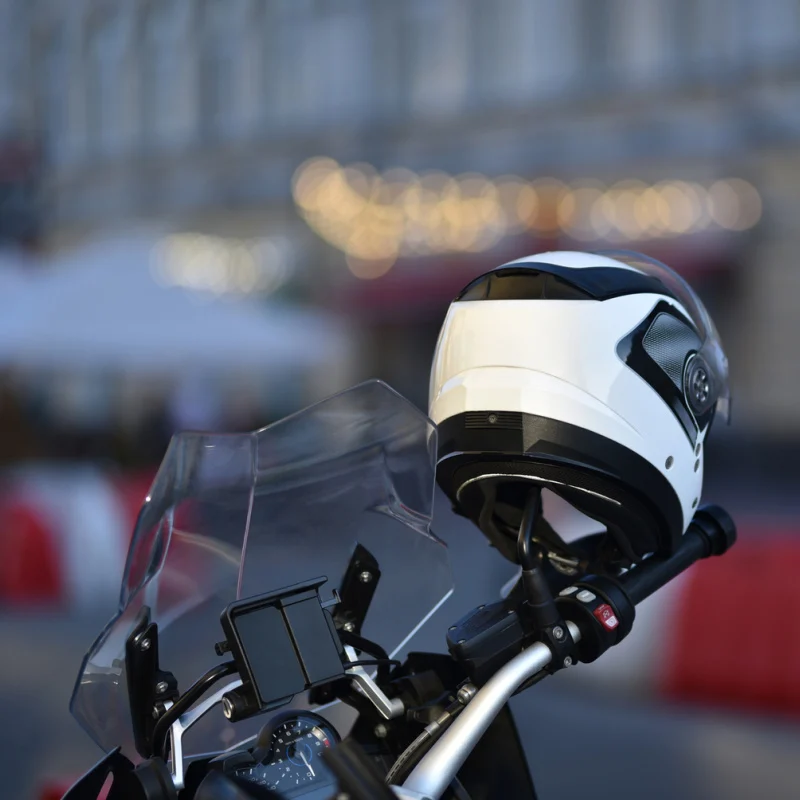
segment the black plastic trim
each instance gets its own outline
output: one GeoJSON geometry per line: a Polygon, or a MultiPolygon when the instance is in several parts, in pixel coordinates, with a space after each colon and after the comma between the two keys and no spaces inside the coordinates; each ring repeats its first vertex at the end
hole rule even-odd
{"type": "Polygon", "coordinates": [[[638,271],[625,268],[604,266],[580,268],[573,268],[538,262],[522,262],[496,268],[478,277],[465,287],[453,301],[532,299],[587,300],[603,301],[632,294],[656,294],[676,299],[674,295],[658,278],[638,271]]]}
{"type": "MultiPolygon", "coordinates": [[[[662,314],[666,314],[679,320],[689,327],[688,319],[668,303],[660,300],[648,315],[628,334],[619,341],[616,350],[618,357],[631,369],[636,373],[657,393],[670,409],[681,425],[693,448],[696,444],[700,427],[689,407],[683,389],[683,379],[679,388],[664,370],[646,351],[644,345],[644,339],[653,322],[662,314]]],[[[689,359],[697,351],[689,350],[684,361],[684,370],[689,359]]]]}
{"type": "MultiPolygon", "coordinates": [[[[458,511],[479,524],[481,510],[474,499],[466,504],[458,492],[469,478],[488,473],[529,475],[532,482],[542,479],[541,485],[561,495],[579,510],[617,530],[618,543],[634,561],[651,552],[671,553],[683,532],[683,514],[679,498],[666,477],[644,458],[628,448],[604,436],[571,424],[517,411],[517,429],[510,428],[511,412],[505,412],[503,427],[498,429],[490,420],[499,418],[499,411],[462,413],[444,420],[438,425],[439,437],[437,481],[458,511]],[[484,414],[484,427],[477,426],[478,413],[484,414]],[[581,492],[569,487],[581,487],[589,492],[581,492]]],[[[513,560],[513,542],[508,550],[500,544],[501,552],[513,560]]]]}

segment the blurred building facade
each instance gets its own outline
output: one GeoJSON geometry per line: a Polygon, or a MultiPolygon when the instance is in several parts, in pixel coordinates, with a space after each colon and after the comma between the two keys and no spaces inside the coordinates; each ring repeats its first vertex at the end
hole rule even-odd
{"type": "MultiPolygon", "coordinates": [[[[157,219],[177,230],[201,230],[226,236],[281,236],[299,265],[298,290],[320,303],[336,296],[378,336],[381,346],[371,360],[365,336],[365,375],[393,365],[386,377],[422,401],[427,358],[445,302],[466,273],[456,267],[462,259],[475,272],[505,256],[573,241],[564,232],[535,230],[497,244],[477,257],[455,253],[422,259],[403,258],[380,280],[361,281],[348,271],[344,255],[309,229],[292,202],[292,177],[300,164],[316,155],[388,169],[464,171],[604,182],[677,180],[707,184],[732,176],[746,179],[759,192],[760,221],[746,230],[688,231],[665,240],[628,235],[625,246],[670,256],[702,288],[729,349],[740,422],[758,435],[800,435],[800,363],[793,354],[800,335],[795,293],[800,281],[793,259],[800,243],[795,217],[800,205],[800,6],[793,0],[662,0],[559,0],[426,0],[400,3],[378,0],[28,0],[3,0],[0,30],[0,130],[7,138],[40,144],[45,154],[39,205],[46,247],[56,247],[133,220],[157,219]]],[[[604,244],[584,237],[580,247],[604,244]]]]}

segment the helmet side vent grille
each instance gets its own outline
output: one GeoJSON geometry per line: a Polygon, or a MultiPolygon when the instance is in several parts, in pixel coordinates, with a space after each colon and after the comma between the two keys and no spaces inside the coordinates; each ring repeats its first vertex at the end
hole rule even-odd
{"type": "Polygon", "coordinates": [[[484,411],[478,412],[467,412],[465,415],[465,428],[470,429],[496,429],[521,431],[523,427],[523,416],[522,412],[484,411]]]}
{"type": "Polygon", "coordinates": [[[701,345],[701,341],[697,335],[690,327],[674,317],[665,313],[661,313],[655,318],[644,336],[642,344],[645,351],[661,368],[678,388],[682,388],[684,366],[686,359],[690,353],[699,349],[701,345]]]}

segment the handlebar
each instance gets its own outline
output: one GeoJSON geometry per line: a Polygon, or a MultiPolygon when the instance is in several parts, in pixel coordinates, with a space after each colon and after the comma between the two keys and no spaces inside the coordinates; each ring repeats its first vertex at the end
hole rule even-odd
{"type": "Polygon", "coordinates": [[[637,605],[664,586],[699,560],[714,555],[722,555],[732,546],[736,539],[736,529],[733,520],[720,506],[710,505],[699,508],[674,554],[666,558],[652,558],[633,568],[619,579],[620,584],[633,604],[637,605]]]}
{"type": "MultiPolygon", "coordinates": [[[[550,648],[541,641],[527,648],[501,668],[476,694],[464,710],[423,758],[404,783],[402,788],[434,800],[443,793],[492,722],[520,685],[549,665],[553,657],[550,648]]],[[[574,623],[566,622],[570,632],[576,643],[580,638],[580,631],[574,623]]]]}
{"type": "MultiPolygon", "coordinates": [[[[497,715],[522,684],[547,667],[553,659],[553,653],[544,642],[538,642],[524,650],[503,666],[475,695],[464,710],[421,760],[401,787],[392,787],[399,798],[423,797],[437,800],[450,784],[471,752],[497,715]]],[[[667,558],[652,558],[633,568],[617,581],[633,604],[640,603],[700,559],[725,553],[736,541],[736,528],[730,516],[719,506],[705,506],[698,510],[675,552],[667,558]]],[[[569,620],[567,625],[575,643],[581,640],[581,629],[569,620]]]]}

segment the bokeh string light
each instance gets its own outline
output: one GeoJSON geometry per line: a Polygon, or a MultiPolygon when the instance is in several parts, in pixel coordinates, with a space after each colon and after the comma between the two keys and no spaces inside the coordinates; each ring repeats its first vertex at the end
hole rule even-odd
{"type": "Polygon", "coordinates": [[[164,237],[153,249],[151,267],[153,278],[161,285],[167,287],[174,286],[214,295],[238,295],[255,293],[266,295],[276,291],[290,280],[292,272],[291,266],[278,243],[269,239],[242,240],[190,233],[180,233],[164,237]]]}
{"type": "Polygon", "coordinates": [[[453,177],[439,170],[419,174],[397,167],[381,174],[368,164],[342,166],[331,158],[317,157],[304,162],[294,173],[293,196],[298,212],[318,235],[342,252],[353,275],[369,280],[386,274],[398,258],[487,251],[505,237],[531,231],[541,236],[566,235],[578,241],[607,240],[619,242],[674,237],[707,230],[743,231],[754,226],[761,217],[761,198],[755,186],[740,178],[718,180],[708,185],[678,180],[649,184],[638,180],[624,180],[608,186],[598,181],[577,181],[571,184],[547,177],[531,181],[510,174],[493,179],[474,172],[453,177]]]}

